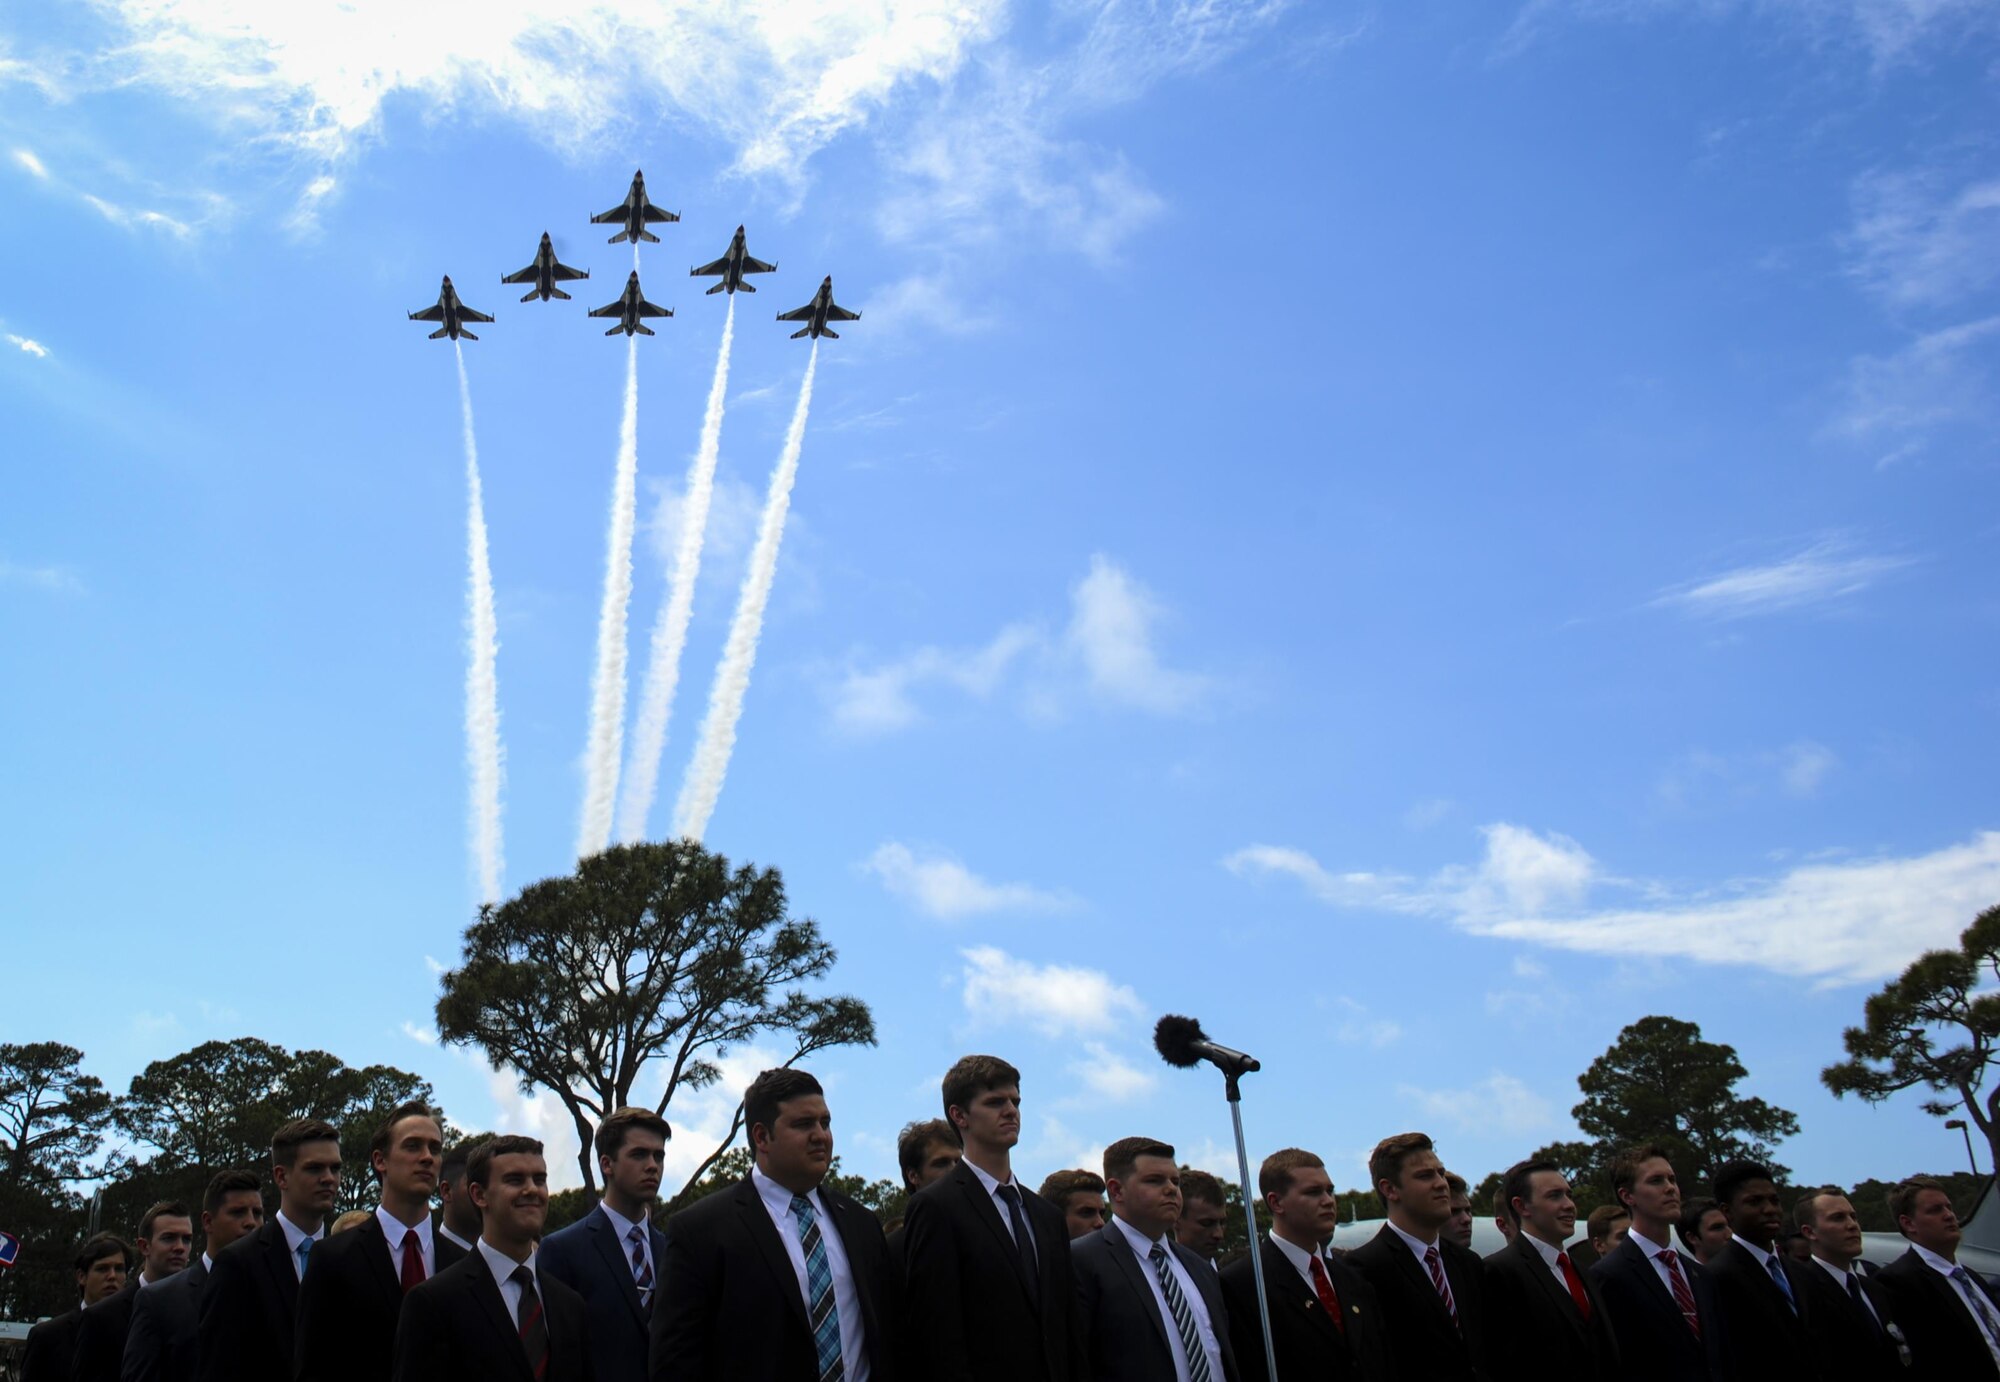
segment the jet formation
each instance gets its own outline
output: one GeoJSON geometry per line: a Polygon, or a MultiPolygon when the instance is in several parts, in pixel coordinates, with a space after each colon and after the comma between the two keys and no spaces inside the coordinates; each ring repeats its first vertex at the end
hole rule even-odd
{"type": "MultiPolygon", "coordinates": [[[[593,224],[619,224],[622,228],[607,243],[660,241],[646,226],[680,221],[680,215],[657,208],[648,198],[642,171],[636,171],[625,200],[608,211],[589,217],[593,224]]],[[[572,299],[556,284],[590,278],[589,271],[565,265],[559,261],[550,233],[542,233],[533,263],[500,279],[503,284],[530,285],[520,302],[572,299]]],[[[723,257],[690,270],[690,276],[719,278],[706,294],[756,292],[745,276],[776,272],[778,265],[753,258],[747,253],[745,228],[739,224],[723,257]]],[[[645,319],[673,317],[673,311],[646,300],[635,268],[617,299],[588,313],[592,317],[617,319],[605,335],[655,335],[645,319]]],[[[407,314],[411,320],[441,323],[430,339],[478,340],[464,323],[490,323],[495,319],[462,303],[447,275],[436,304],[407,314]]],[[[776,321],[806,323],[791,338],[840,338],[827,324],[859,320],[860,315],[833,302],[832,278],[828,275],[809,304],[777,315],[776,321]]]]}

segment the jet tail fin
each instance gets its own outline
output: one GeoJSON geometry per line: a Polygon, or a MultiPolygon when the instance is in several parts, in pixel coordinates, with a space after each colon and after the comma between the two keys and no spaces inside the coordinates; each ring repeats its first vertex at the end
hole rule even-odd
{"type": "Polygon", "coordinates": [[[723,291],[726,284],[723,282],[719,282],[706,291],[705,295],[713,295],[723,291]]]}
{"type": "Polygon", "coordinates": [[[604,334],[607,336],[612,336],[618,334],[625,329],[622,323],[607,330],[604,334]]]}
{"type": "Polygon", "coordinates": [[[799,339],[808,335],[811,329],[809,326],[792,333],[791,339],[799,339]]]}
{"type": "Polygon", "coordinates": [[[553,297],[566,301],[572,299],[572,295],[558,288],[552,286],[550,290],[553,297]]]}
{"type": "Polygon", "coordinates": [[[657,334],[642,323],[635,323],[636,331],[640,334],[644,334],[648,336],[653,336],[657,334]]]}
{"type": "Polygon", "coordinates": [[[739,282],[737,286],[738,291],[755,294],[756,290],[753,285],[746,282],[739,282]]]}
{"type": "Polygon", "coordinates": [[[838,340],[840,337],[838,333],[828,328],[822,328],[821,335],[826,338],[838,340]]]}
{"type": "Polygon", "coordinates": [[[628,231],[622,231],[608,238],[606,244],[615,244],[627,241],[632,239],[628,231]]]}
{"type": "Polygon", "coordinates": [[[448,328],[440,327],[440,329],[430,334],[428,338],[434,340],[442,338],[448,335],[448,328]]]}
{"type": "Polygon", "coordinates": [[[539,289],[532,289],[520,298],[520,302],[525,303],[532,301],[539,295],[539,289]]]}
{"type": "Polygon", "coordinates": [[[660,243],[659,237],[651,232],[641,229],[638,238],[647,242],[654,243],[660,243]]]}
{"type": "Polygon", "coordinates": [[[480,338],[468,330],[461,327],[459,337],[463,339],[476,341],[480,338]]]}

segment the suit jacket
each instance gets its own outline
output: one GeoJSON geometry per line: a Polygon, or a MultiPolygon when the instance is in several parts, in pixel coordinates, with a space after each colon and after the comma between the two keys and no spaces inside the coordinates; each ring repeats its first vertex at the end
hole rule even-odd
{"type": "MultiPolygon", "coordinates": [[[[374,1214],[349,1232],[329,1237],[316,1246],[299,1292],[293,1360],[295,1382],[345,1382],[386,1377],[391,1367],[399,1316],[405,1300],[398,1269],[379,1218],[374,1214]]],[[[440,1274],[468,1254],[433,1231],[435,1274],[440,1274]]]]}
{"type": "MultiPolygon", "coordinates": [[[[1156,1382],[1176,1376],[1175,1359],[1184,1348],[1172,1320],[1164,1315],[1152,1285],[1154,1267],[1140,1260],[1116,1223],[1107,1223],[1102,1229],[1070,1242],[1072,1265],[1078,1293],[1077,1327],[1083,1332],[1079,1348],[1087,1361],[1092,1382],[1156,1382]]],[[[1223,1376],[1215,1382],[1239,1382],[1240,1376],[1228,1326],[1228,1315],[1218,1276],[1202,1259],[1173,1241],[1170,1233],[1166,1245],[1192,1282],[1210,1321],[1220,1354],[1223,1376]]]]}
{"type": "Polygon", "coordinates": [[[1393,1340],[1398,1375],[1410,1382],[1480,1382],[1487,1377],[1484,1365],[1484,1267],[1477,1255],[1440,1239],[1441,1261],[1458,1314],[1455,1326],[1428,1273],[1393,1229],[1386,1223],[1373,1240],[1350,1253],[1346,1261],[1372,1285],[1393,1340]]]}
{"type": "MultiPolygon", "coordinates": [[[[650,1308],[643,1308],[629,1259],[629,1245],[621,1241],[601,1207],[542,1241],[537,1256],[538,1272],[559,1279],[579,1294],[586,1305],[590,1349],[597,1382],[639,1382],[647,1376],[650,1308]]],[[[666,1251],[666,1235],[648,1223],[656,1299],[666,1251]]]]}
{"type": "MultiPolygon", "coordinates": [[[[391,1370],[380,1374],[352,1375],[351,1382],[372,1382],[377,1377],[399,1382],[535,1382],[516,1322],[484,1257],[476,1248],[471,1252],[458,1251],[453,1263],[407,1294],[398,1315],[391,1370]]],[[[593,1382],[594,1374],[586,1338],[586,1311],[581,1297],[557,1279],[540,1272],[537,1259],[538,1290],[549,1332],[549,1359],[541,1382],[593,1382]]]]}
{"type": "MultiPolygon", "coordinates": [[[[1266,1238],[1259,1241],[1270,1312],[1272,1342],[1280,1382],[1388,1382],[1395,1377],[1385,1323],[1372,1286],[1342,1258],[1324,1260],[1331,1286],[1343,1311],[1343,1326],[1330,1320],[1315,1294],[1281,1250],[1266,1238]]],[[[1246,1382],[1259,1382],[1268,1376],[1253,1266],[1247,1253],[1221,1269],[1220,1279],[1228,1311],[1232,1344],[1246,1382]]]]}
{"type": "Polygon", "coordinates": [[[1088,1376],[1073,1321],[1077,1303],[1065,1218],[1055,1207],[1022,1186],[1023,1211],[1034,1239],[1038,1277],[1032,1290],[1022,1257],[993,1200],[969,1164],[963,1163],[912,1197],[904,1221],[911,1357],[920,1361],[930,1382],[1080,1382],[1088,1376]]]}
{"type": "Polygon", "coordinates": [[[184,1271],[152,1288],[142,1291],[135,1302],[119,1375],[122,1382],[192,1382],[195,1375],[199,1301],[209,1270],[198,1257],[184,1271]]]}
{"type": "MultiPolygon", "coordinates": [[[[292,1382],[298,1274],[278,1216],[273,1213],[257,1231],[215,1254],[198,1303],[196,1382],[292,1382]]],[[[329,1239],[322,1239],[313,1250],[318,1253],[329,1239]]]]}
{"type": "MultiPolygon", "coordinates": [[[[1981,1332],[1953,1285],[1924,1262],[1913,1248],[1878,1274],[1876,1281],[1888,1298],[1893,1317],[1904,1332],[1911,1354],[1910,1378],[1915,1382],[1987,1382],[2000,1376],[1981,1332]]],[[[1983,1290],[1983,1283],[1974,1272],[1972,1281],[1983,1290]]]]}
{"type": "MultiPolygon", "coordinates": [[[[717,1382],[721,1379],[754,1378],[761,1382],[816,1382],[820,1372],[805,1299],[784,1244],[751,1178],[699,1201],[670,1219],[660,1287],[651,1323],[649,1375],[653,1382],[717,1382]]],[[[818,1193],[843,1249],[861,1311],[864,1341],[873,1382],[897,1382],[902,1367],[903,1290],[875,1215],[823,1184],[818,1193]]]]}
{"type": "Polygon", "coordinates": [[[1730,1375],[1725,1361],[1723,1321],[1708,1270],[1677,1250],[1678,1263],[1687,1278],[1703,1330],[1697,1340],[1656,1268],[1631,1238],[1596,1263],[1588,1275],[1604,1301],[1618,1345],[1625,1377],[1634,1382],[1726,1382],[1730,1375]]]}
{"type": "Polygon", "coordinates": [[[1813,1263],[1803,1269],[1809,1306],[1813,1356],[1822,1382],[1875,1382],[1906,1377],[1898,1349],[1885,1328],[1895,1322],[1887,1300],[1875,1282],[1863,1277],[1858,1286],[1873,1306],[1881,1327],[1870,1321],[1862,1307],[1857,1306],[1827,1271],[1813,1263]]]}
{"type": "Polygon", "coordinates": [[[1812,1336],[1807,1315],[1809,1307],[1805,1280],[1799,1266],[1780,1255],[1778,1263],[1793,1291],[1791,1305],[1763,1265],[1740,1243],[1732,1240],[1707,1264],[1724,1322],[1725,1355],[1736,1378],[1786,1377],[1804,1382],[1814,1382],[1812,1336]]]}
{"type": "Polygon", "coordinates": [[[125,1344],[137,1298],[142,1288],[139,1274],[133,1271],[120,1291],[84,1310],[77,1334],[75,1351],[69,1375],[76,1382],[118,1382],[125,1344]]]}
{"type": "Polygon", "coordinates": [[[1614,1382],[1622,1376],[1617,1343],[1600,1292],[1578,1269],[1591,1310],[1587,1321],[1564,1284],[1560,1281],[1524,1231],[1510,1244],[1484,1259],[1487,1297],[1488,1369],[1497,1382],[1537,1382],[1557,1376],[1569,1382],[1614,1382]]]}
{"type": "Polygon", "coordinates": [[[80,1303],[69,1311],[35,1324],[30,1330],[26,1340],[21,1373],[22,1382],[69,1382],[83,1310],[80,1303]]]}

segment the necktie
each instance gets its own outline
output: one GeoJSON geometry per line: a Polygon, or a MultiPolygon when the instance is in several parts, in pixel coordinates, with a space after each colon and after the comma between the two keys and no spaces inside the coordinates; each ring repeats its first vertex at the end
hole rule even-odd
{"type": "Polygon", "coordinates": [[[807,1269],[809,1319],[815,1340],[819,1382],[843,1382],[844,1370],[840,1328],[830,1265],[821,1233],[810,1203],[804,1196],[794,1194],[789,1206],[798,1223],[807,1269]]]}
{"type": "Polygon", "coordinates": [[[520,1286],[521,1293],[517,1313],[519,1333],[533,1376],[539,1380],[547,1373],[550,1343],[546,1320],[536,1287],[533,1273],[525,1263],[513,1270],[510,1280],[520,1286]]]}
{"type": "Polygon", "coordinates": [[[1456,1324],[1458,1319],[1455,1303],[1448,1280],[1443,1270],[1440,1253],[1436,1246],[1432,1245],[1426,1251],[1424,1259],[1433,1283],[1448,1313],[1456,1324]]]}
{"type": "Polygon", "coordinates": [[[1858,1273],[1851,1270],[1846,1274],[1846,1293],[1869,1322],[1874,1333],[1879,1336],[1885,1331],[1861,1288],[1858,1273]]]}
{"type": "Polygon", "coordinates": [[[311,1250],[314,1240],[310,1238],[302,1239],[296,1251],[298,1266],[298,1273],[301,1279],[306,1271],[311,1250]]]}
{"type": "Polygon", "coordinates": [[[1314,1254],[1309,1260],[1313,1287],[1321,1305],[1335,1325],[1344,1333],[1345,1329],[1344,1317],[1340,1304],[1322,1260],[1314,1254]]]}
{"type": "Polygon", "coordinates": [[[1010,1184],[998,1187],[997,1193],[1006,1204],[1009,1212],[1012,1234],[1032,1293],[1039,1299],[1039,1276],[1034,1242],[1026,1222],[1018,1188],[1010,1184]]]}
{"type": "Polygon", "coordinates": [[[1167,1251],[1163,1245],[1156,1243],[1150,1249],[1149,1255],[1179,1338],[1186,1361],[1190,1382],[1211,1382],[1212,1374],[1196,1321],[1169,1263],[1167,1251]]]}
{"type": "Polygon", "coordinates": [[[654,1279],[645,1249],[645,1228],[639,1224],[633,1224],[626,1237],[631,1246],[631,1264],[642,1310],[650,1308],[654,1279]]]}
{"type": "Polygon", "coordinates": [[[402,1290],[406,1293],[426,1280],[418,1234],[414,1229],[407,1229],[402,1243],[400,1281],[402,1290]]]}
{"type": "Polygon", "coordinates": [[[1969,1303],[1988,1342],[1991,1350],[2000,1353],[2000,1324],[1987,1301],[1984,1291],[1971,1278],[1962,1266],[1955,1266],[1950,1276],[1969,1303]]]}
{"type": "Polygon", "coordinates": [[[1588,1294],[1581,1279],[1566,1252],[1559,1251],[1556,1261],[1571,1297],[1582,1318],[1587,1322],[1591,1319],[1592,1309],[1588,1294]]]}
{"type": "Polygon", "coordinates": [[[1698,1309],[1690,1288],[1681,1270],[1676,1253],[1668,1249],[1658,1253],[1658,1259],[1665,1264],[1676,1304],[1697,1339],[1701,1338],[1702,1332],[1698,1309]]]}
{"type": "Polygon", "coordinates": [[[1778,1256],[1774,1254],[1766,1258],[1767,1270],[1785,1299],[1788,1306],[1793,1314],[1797,1315],[1797,1303],[1790,1283],[1782,1267],[1778,1256]]]}

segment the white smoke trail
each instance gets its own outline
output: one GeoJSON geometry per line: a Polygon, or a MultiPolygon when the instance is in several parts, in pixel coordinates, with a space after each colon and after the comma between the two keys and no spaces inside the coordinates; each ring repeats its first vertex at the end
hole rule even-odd
{"type": "Polygon", "coordinates": [[[465,734],[470,786],[470,841],[478,874],[481,903],[500,902],[504,861],[501,796],[505,770],[497,690],[497,622],[471,398],[461,343],[455,342],[468,493],[467,532],[469,567],[467,592],[468,658],[465,688],[465,734]]]}
{"type": "Polygon", "coordinates": [[[655,797],[660,766],[689,625],[711,503],[732,347],[735,297],[731,294],[696,454],[688,471],[668,599],[658,616],[651,635],[650,656],[621,791],[617,836],[625,844],[642,839],[655,797]]]}
{"type": "Polygon", "coordinates": [[[755,544],[689,768],[675,808],[674,836],[700,842],[717,802],[727,770],[756,655],[764,614],[775,573],[791,492],[796,475],[816,370],[818,345],[815,340],[794,413],[770,485],[755,544]]]}
{"type": "Polygon", "coordinates": [[[621,751],[626,684],[627,616],[632,584],[632,547],[636,509],[636,436],[638,397],[636,336],[629,336],[627,377],[612,500],[586,756],[586,781],[577,848],[580,859],[603,851],[610,841],[621,751]]]}

